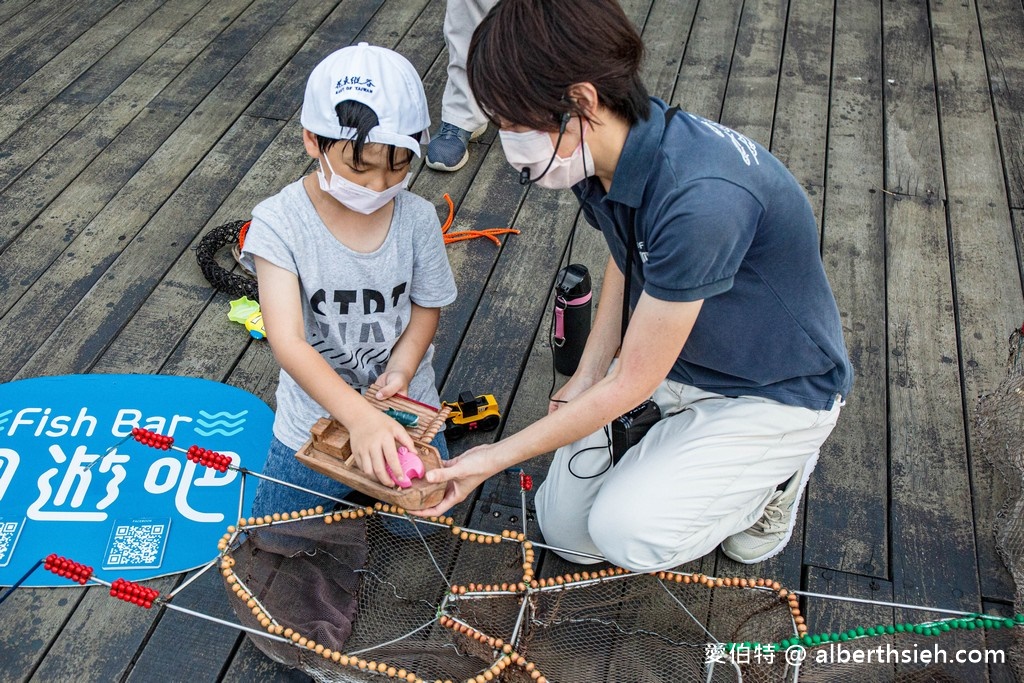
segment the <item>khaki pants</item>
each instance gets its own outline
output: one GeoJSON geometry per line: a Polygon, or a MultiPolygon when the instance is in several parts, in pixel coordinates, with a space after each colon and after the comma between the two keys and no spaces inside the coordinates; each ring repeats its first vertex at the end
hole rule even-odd
{"type": "MultiPolygon", "coordinates": [[[[836,424],[842,401],[837,398],[831,410],[816,411],[753,397],[724,397],[666,379],[652,397],[665,416],[612,468],[604,429],[557,451],[545,480],[536,493],[538,523],[548,544],[564,549],[602,556],[612,563],[639,573],[668,569],[710,553],[728,536],[746,530],[759,519],[775,488],[805,466],[801,490],[816,463],[819,449],[836,424]]],[[[560,551],[567,560],[587,564],[598,560],[560,551]]]]}
{"type": "Polygon", "coordinates": [[[470,41],[476,27],[498,0],[448,0],[444,24],[444,37],[449,52],[448,77],[442,101],[441,120],[453,124],[465,130],[474,131],[487,123],[486,117],[477,105],[469,86],[466,71],[466,65],[470,41]]]}

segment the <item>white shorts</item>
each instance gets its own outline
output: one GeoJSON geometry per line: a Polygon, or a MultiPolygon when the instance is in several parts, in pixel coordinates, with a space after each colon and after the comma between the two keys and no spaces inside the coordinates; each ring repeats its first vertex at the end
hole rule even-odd
{"type": "MultiPolygon", "coordinates": [[[[604,429],[557,451],[546,478],[536,493],[537,519],[547,544],[603,557],[613,564],[638,572],[665,570],[704,556],[730,535],[746,530],[759,519],[774,490],[804,466],[803,478],[810,477],[821,445],[835,425],[843,401],[838,396],[831,410],[818,411],[751,396],[725,397],[666,379],[652,397],[665,416],[611,468],[607,437],[604,429]]],[[[588,564],[599,560],[566,552],[558,553],[570,561],[588,564]]]]}

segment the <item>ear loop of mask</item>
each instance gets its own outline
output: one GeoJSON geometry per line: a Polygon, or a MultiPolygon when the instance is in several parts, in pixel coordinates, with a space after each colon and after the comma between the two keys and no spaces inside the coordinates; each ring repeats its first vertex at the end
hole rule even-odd
{"type": "MultiPolygon", "coordinates": [[[[545,176],[552,166],[557,155],[560,144],[565,131],[571,118],[571,112],[565,112],[560,116],[559,134],[556,142],[554,146],[554,151],[547,165],[542,173],[536,179],[531,179],[530,174],[530,170],[528,167],[521,170],[519,180],[520,185],[526,185],[535,183],[545,176]]],[[[581,121],[581,132],[582,130],[582,119],[581,121]]]]}

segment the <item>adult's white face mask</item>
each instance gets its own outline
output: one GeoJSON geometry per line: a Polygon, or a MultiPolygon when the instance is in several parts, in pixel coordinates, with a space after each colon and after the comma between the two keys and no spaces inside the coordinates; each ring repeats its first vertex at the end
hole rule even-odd
{"type": "MultiPolygon", "coordinates": [[[[501,130],[499,134],[507,161],[522,174],[525,168],[529,170],[530,182],[549,189],[568,189],[593,174],[593,158],[585,141],[580,144],[567,159],[557,156],[556,149],[548,133],[537,131],[516,132],[501,130]],[[589,173],[586,167],[586,159],[589,158],[591,166],[589,173]]],[[[581,123],[581,137],[585,129],[581,123]]]]}
{"type": "Polygon", "coordinates": [[[373,213],[387,204],[401,191],[407,187],[409,180],[408,172],[402,181],[379,192],[359,185],[344,178],[334,171],[328,158],[324,154],[321,158],[321,168],[317,172],[320,188],[348,208],[359,213],[368,215],[373,213]],[[322,166],[324,161],[331,173],[330,183],[326,179],[322,166]]]}

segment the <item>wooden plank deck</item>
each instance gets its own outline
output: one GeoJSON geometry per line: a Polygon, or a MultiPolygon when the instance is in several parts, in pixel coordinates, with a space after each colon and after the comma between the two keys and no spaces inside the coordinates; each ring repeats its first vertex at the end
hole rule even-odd
{"type": "MultiPolygon", "coordinates": [[[[974,400],[1004,377],[1008,335],[1024,318],[1020,257],[1024,226],[1024,6],[1021,1],[622,0],[649,47],[644,74],[652,93],[760,140],[787,164],[806,189],[821,225],[822,255],[836,295],[857,377],[855,388],[812,477],[795,536],[785,552],[756,568],[740,567],[716,552],[692,565],[707,574],[771,576],[808,590],[973,611],[1011,611],[1015,588],[996,552],[991,528],[1004,486],[974,451],[974,400]]],[[[272,403],[278,369],[265,342],[252,342],[225,318],[229,296],[211,291],[191,250],[209,228],[248,215],[253,205],[309,170],[297,122],[305,77],[323,54],[358,40],[389,46],[408,56],[424,78],[435,123],[445,80],[444,0],[94,0],[88,3],[5,0],[0,9],[0,381],[67,373],[156,373],[202,377],[239,386],[272,403]]],[[[435,361],[443,399],[467,389],[495,393],[505,417],[500,431],[456,442],[454,452],[519,429],[543,414],[552,376],[548,332],[549,287],[567,246],[577,206],[570,193],[520,187],[491,130],[471,147],[470,164],[454,175],[417,168],[412,189],[448,214],[442,196],[449,192],[457,208],[453,229],[512,226],[523,230],[498,248],[484,240],[448,247],[460,297],[442,316],[435,361]]],[[[307,680],[266,660],[237,630],[175,614],[130,609],[99,590],[23,589],[0,607],[0,679],[50,681],[307,680]]],[[[519,483],[512,474],[491,479],[454,516],[481,529],[518,525],[519,483]]],[[[888,608],[839,606],[810,615],[813,632],[844,622],[918,618],[888,608]]],[[[220,580],[205,576],[181,596],[185,606],[230,617],[220,580]]],[[[571,255],[598,276],[606,254],[598,233],[582,228],[571,255]]],[[[949,669],[956,680],[1008,680],[1006,667],[949,669]]],[[[962,648],[1006,641],[974,632],[956,640],[962,648]]],[[[151,582],[163,592],[185,580],[178,575],[151,582]]],[[[526,470],[542,478],[546,462],[538,458],[526,470]]],[[[550,557],[543,571],[561,571],[550,557]]]]}

